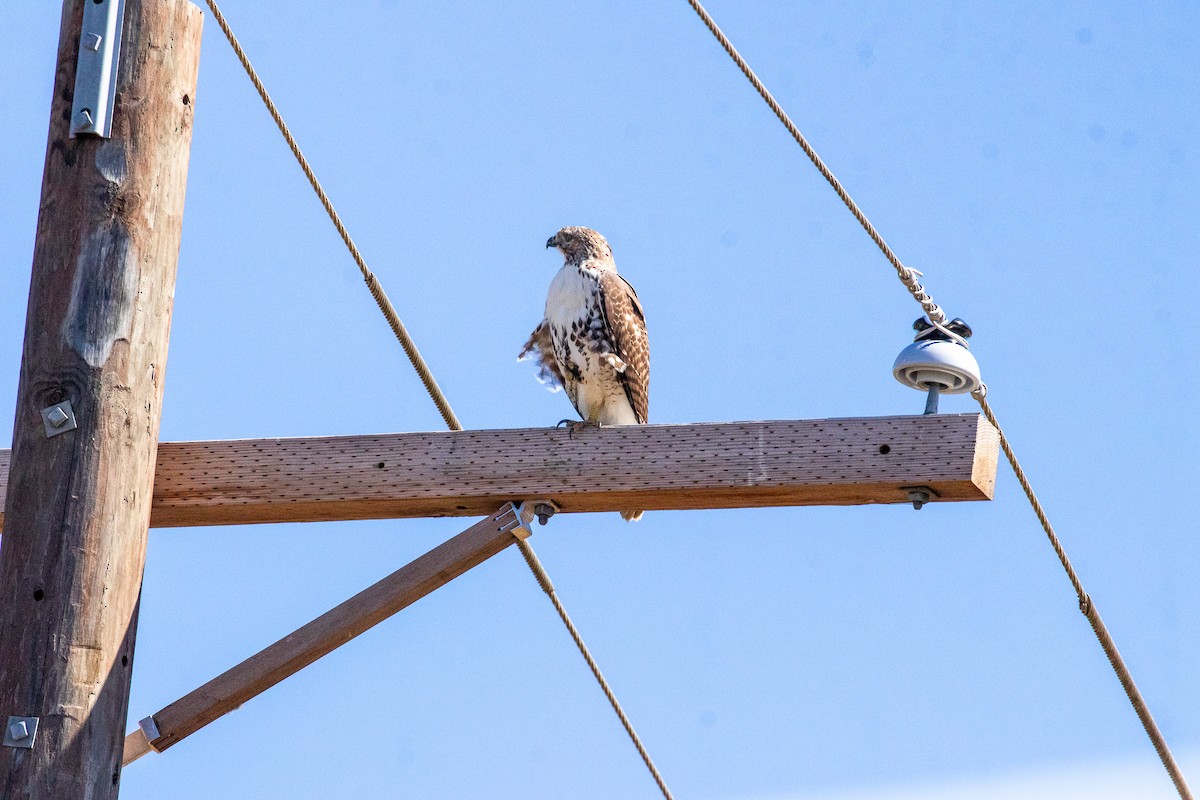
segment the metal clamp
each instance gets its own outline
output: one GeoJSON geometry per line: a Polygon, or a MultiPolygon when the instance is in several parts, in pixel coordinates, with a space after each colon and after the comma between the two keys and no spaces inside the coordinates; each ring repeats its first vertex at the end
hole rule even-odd
{"type": "Polygon", "coordinates": [[[494,518],[499,523],[501,531],[510,532],[519,539],[528,538],[533,532],[528,528],[533,518],[532,513],[526,513],[523,503],[516,505],[510,502],[505,504],[494,518]]]}
{"type": "Polygon", "coordinates": [[[155,746],[155,740],[161,738],[161,734],[158,728],[153,716],[151,715],[139,721],[138,725],[140,730],[145,738],[149,747],[156,752],[162,752],[159,748],[155,746]]]}
{"type": "Polygon", "coordinates": [[[39,717],[9,716],[4,731],[2,743],[5,747],[32,749],[35,740],[39,722],[39,717]]]}
{"type": "Polygon", "coordinates": [[[111,136],[112,119],[115,97],[124,11],[124,0],[94,0],[84,3],[82,24],[69,130],[71,139],[80,134],[89,134],[107,138],[111,136]]]}
{"type": "Polygon", "coordinates": [[[549,518],[560,510],[559,506],[554,501],[545,499],[504,504],[495,519],[501,523],[501,530],[510,532],[519,539],[525,539],[532,535],[531,524],[536,517],[543,526],[549,518]]]}

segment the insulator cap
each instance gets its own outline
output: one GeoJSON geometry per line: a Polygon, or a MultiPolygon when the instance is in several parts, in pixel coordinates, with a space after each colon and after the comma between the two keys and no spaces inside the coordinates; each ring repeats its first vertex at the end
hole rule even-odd
{"type": "Polygon", "coordinates": [[[908,345],[898,356],[893,365],[893,374],[898,381],[910,387],[924,391],[928,390],[931,384],[938,386],[942,393],[952,394],[972,392],[982,385],[979,366],[975,358],[967,348],[955,342],[938,339],[923,339],[908,345]]]}

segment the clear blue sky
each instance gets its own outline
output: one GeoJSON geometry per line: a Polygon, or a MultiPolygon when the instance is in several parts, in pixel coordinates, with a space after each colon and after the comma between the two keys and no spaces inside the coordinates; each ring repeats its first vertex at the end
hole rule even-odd
{"type": "MultiPolygon", "coordinates": [[[[549,426],[571,410],[515,360],[560,260],[541,245],[561,225],[589,225],[605,233],[647,308],[654,361],[650,419],[665,422],[917,414],[923,398],[893,381],[889,368],[918,312],[894,273],[684,2],[236,3],[224,9],[466,427],[549,426]]],[[[1191,3],[710,2],[710,10],[882,232],[950,314],[968,319],[993,404],[1192,785],[1200,785],[1200,547],[1192,498],[1200,438],[1196,417],[1200,88],[1200,10],[1191,3]]],[[[1167,798],[1173,794],[1037,523],[1005,466],[994,503],[649,514],[634,526],[612,514],[559,516],[534,541],[561,594],[677,796],[729,800],[895,800],[902,797],[1167,798]]],[[[516,551],[502,554],[162,755],[148,756],[124,772],[122,798],[655,797],[655,787],[516,551]]],[[[165,440],[437,430],[443,426],[221,34],[207,19],[161,437],[165,440]]],[[[154,530],[150,539],[130,715],[139,720],[464,528],[465,519],[154,530]]],[[[4,204],[0,227],[0,442],[9,443],[59,20],[58,3],[12,3],[1,38],[4,204]]],[[[975,411],[973,401],[948,397],[945,412],[975,411]]]]}

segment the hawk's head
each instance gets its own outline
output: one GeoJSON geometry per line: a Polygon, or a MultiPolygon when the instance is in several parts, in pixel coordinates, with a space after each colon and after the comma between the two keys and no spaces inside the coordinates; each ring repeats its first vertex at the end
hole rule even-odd
{"type": "Polygon", "coordinates": [[[612,258],[611,248],[603,236],[594,230],[584,227],[563,227],[547,241],[546,248],[559,248],[567,262],[581,263],[587,260],[598,260],[611,262],[612,258]]]}

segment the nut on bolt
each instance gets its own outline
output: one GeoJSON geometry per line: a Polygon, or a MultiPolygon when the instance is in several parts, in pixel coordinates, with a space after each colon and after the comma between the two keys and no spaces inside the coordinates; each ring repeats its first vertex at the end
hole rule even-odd
{"type": "Polygon", "coordinates": [[[909,487],[901,487],[901,491],[906,493],[908,501],[912,503],[914,509],[919,510],[925,505],[938,497],[937,493],[929,487],[925,486],[911,486],[909,487]]]}
{"type": "Polygon", "coordinates": [[[537,503],[534,507],[534,512],[537,517],[539,524],[543,526],[547,524],[548,520],[557,512],[557,508],[552,503],[537,503]]]}

